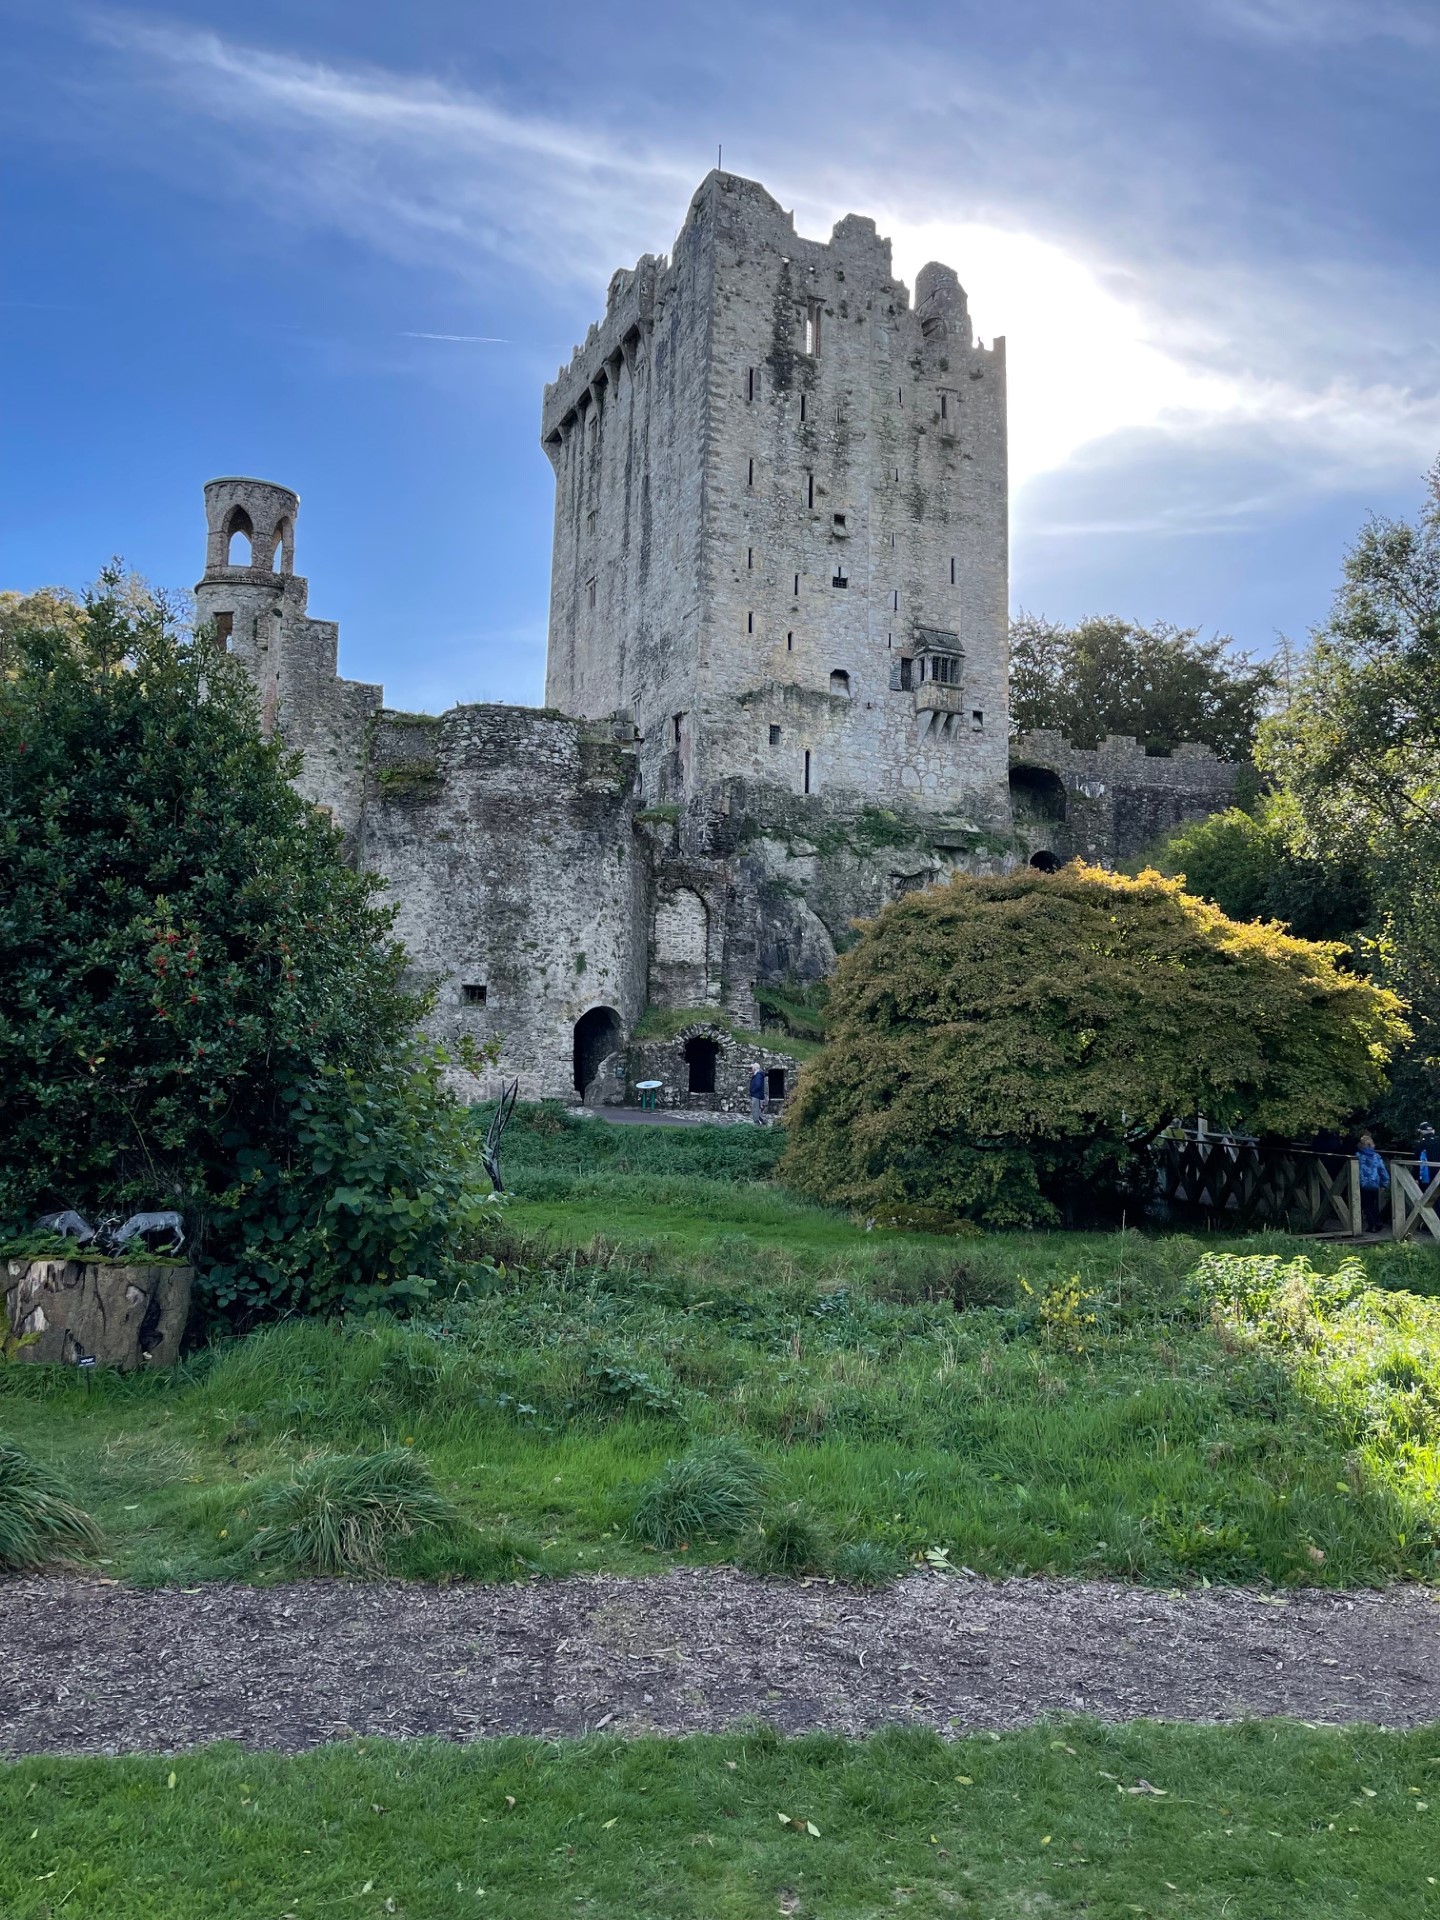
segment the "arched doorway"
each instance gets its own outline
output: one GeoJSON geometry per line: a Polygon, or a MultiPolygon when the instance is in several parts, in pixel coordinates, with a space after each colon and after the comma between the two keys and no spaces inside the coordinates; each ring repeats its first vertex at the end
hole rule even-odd
{"type": "Polygon", "coordinates": [[[688,1071],[688,1093],[713,1095],[716,1089],[716,1069],[719,1051],[718,1041],[703,1035],[694,1035],[685,1041],[684,1056],[688,1071]]]}
{"type": "Polygon", "coordinates": [[[588,1010],[575,1024],[573,1045],[574,1083],[576,1090],[582,1097],[606,1057],[620,1046],[622,1038],[621,1022],[615,1009],[602,1006],[588,1010]]]}
{"type": "Polygon", "coordinates": [[[1054,873],[1059,870],[1061,863],[1058,857],[1051,851],[1042,849],[1032,855],[1029,862],[1030,867],[1045,873],[1054,873]]]}

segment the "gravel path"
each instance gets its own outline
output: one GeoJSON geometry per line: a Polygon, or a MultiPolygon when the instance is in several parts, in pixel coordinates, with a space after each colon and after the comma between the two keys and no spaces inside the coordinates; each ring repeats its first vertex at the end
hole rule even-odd
{"type": "Polygon", "coordinates": [[[309,1583],[260,1589],[212,1584],[187,1593],[68,1578],[29,1578],[0,1583],[0,1753],[170,1751],[226,1737],[259,1748],[295,1751],[352,1734],[469,1739],[506,1733],[573,1734],[603,1727],[629,1732],[719,1730],[743,1715],[760,1715],[783,1729],[858,1733],[900,1719],[956,1730],[1013,1728],[1052,1711],[1201,1721],[1281,1714],[1318,1722],[1372,1721],[1398,1727],[1440,1718],[1440,1603],[1427,1589],[1334,1594],[1312,1589],[1279,1601],[1232,1589],[1173,1594],[1107,1584],[917,1576],[870,1596],[822,1583],[765,1583],[728,1569],[694,1568],[650,1580],[603,1576],[511,1587],[309,1583]]]}

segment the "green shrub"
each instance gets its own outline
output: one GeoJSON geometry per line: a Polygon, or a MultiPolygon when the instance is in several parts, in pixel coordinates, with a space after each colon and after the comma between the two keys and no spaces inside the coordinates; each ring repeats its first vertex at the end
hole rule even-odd
{"type": "Polygon", "coordinates": [[[834,1554],[832,1570],[838,1580],[861,1589],[873,1589],[889,1585],[903,1576],[907,1570],[907,1562],[899,1552],[876,1542],[866,1540],[842,1545],[834,1554]]]}
{"type": "Polygon", "coordinates": [[[17,1572],[37,1567],[55,1559],[97,1552],[100,1543],[98,1530],[88,1516],[68,1499],[65,1488],[56,1475],[26,1454],[13,1440],[0,1435],[0,1572],[17,1572]]]}
{"type": "Polygon", "coordinates": [[[825,1572],[830,1556],[829,1542],[819,1521],[802,1502],[792,1502],[764,1516],[758,1526],[744,1537],[739,1554],[740,1564],[750,1572],[766,1575],[790,1575],[825,1572]]]}
{"type": "Polygon", "coordinates": [[[1395,997],[1340,966],[1338,949],[1289,937],[1275,927],[1238,924],[1153,871],[1133,879],[1074,863],[1051,875],[1028,869],[1003,877],[957,876],[950,884],[903,896],[869,922],[832,977],[826,1049],[803,1072],[788,1111],[782,1178],[804,1194],[876,1217],[917,1207],[994,1226],[1055,1223],[1063,1218],[1111,1218],[1150,1193],[1149,1146],[1176,1113],[1201,1112],[1250,1131],[1289,1134],[1339,1122],[1383,1087],[1382,1062],[1404,1034],[1395,997]]]}
{"type": "Polygon", "coordinates": [[[368,1454],[322,1454],[303,1464],[288,1482],[269,1488],[258,1501],[259,1526],[250,1550],[263,1565],[276,1569],[325,1575],[371,1574],[383,1571],[388,1545],[422,1530],[453,1524],[457,1517],[453,1504],[437,1491],[427,1463],[410,1448],[394,1447],[368,1454]]]}
{"type": "Polygon", "coordinates": [[[668,1550],[693,1540],[721,1541],[734,1538],[755,1522],[761,1509],[766,1483],[765,1469],[759,1459],[737,1441],[721,1438],[695,1444],[687,1453],[668,1462],[658,1475],[641,1490],[630,1513],[630,1533],[640,1541],[668,1550]]]}

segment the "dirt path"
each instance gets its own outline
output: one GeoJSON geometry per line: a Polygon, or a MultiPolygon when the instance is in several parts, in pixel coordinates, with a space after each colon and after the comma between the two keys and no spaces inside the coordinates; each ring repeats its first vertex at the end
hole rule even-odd
{"type": "Polygon", "coordinates": [[[173,1750],[224,1737],[264,1749],[297,1750],[350,1734],[471,1738],[505,1733],[574,1734],[606,1726],[629,1732],[711,1730],[756,1714],[787,1730],[863,1731],[903,1718],[953,1730],[1006,1729],[1051,1712],[1196,1720],[1286,1714],[1315,1722],[1365,1720],[1399,1727],[1440,1718],[1440,1598],[1419,1588],[1343,1595],[1311,1591],[1277,1602],[1221,1589],[1178,1595],[1105,1584],[915,1577],[868,1596],[835,1586],[764,1583],[726,1569],[695,1568],[649,1580],[598,1577],[513,1587],[312,1584],[143,1591],[81,1579],[37,1578],[0,1583],[0,1753],[173,1750]]]}

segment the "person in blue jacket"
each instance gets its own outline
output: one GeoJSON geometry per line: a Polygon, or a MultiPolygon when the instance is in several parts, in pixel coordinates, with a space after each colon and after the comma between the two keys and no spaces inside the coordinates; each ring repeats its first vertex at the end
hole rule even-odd
{"type": "Polygon", "coordinates": [[[1422,1191],[1428,1186],[1432,1171],[1432,1156],[1436,1149],[1435,1128],[1427,1121],[1420,1124],[1418,1129],[1416,1154],[1417,1164],[1417,1175],[1422,1191]]]}
{"type": "Polygon", "coordinates": [[[764,1125],[764,1109],[767,1091],[766,1075],[759,1063],[753,1063],[749,1086],[750,1107],[752,1123],[757,1126],[764,1125]]]}
{"type": "Polygon", "coordinates": [[[1376,1148],[1373,1136],[1367,1132],[1361,1134],[1356,1158],[1358,1163],[1363,1225],[1367,1233],[1381,1232],[1382,1198],[1390,1183],[1388,1168],[1376,1148]]]}

